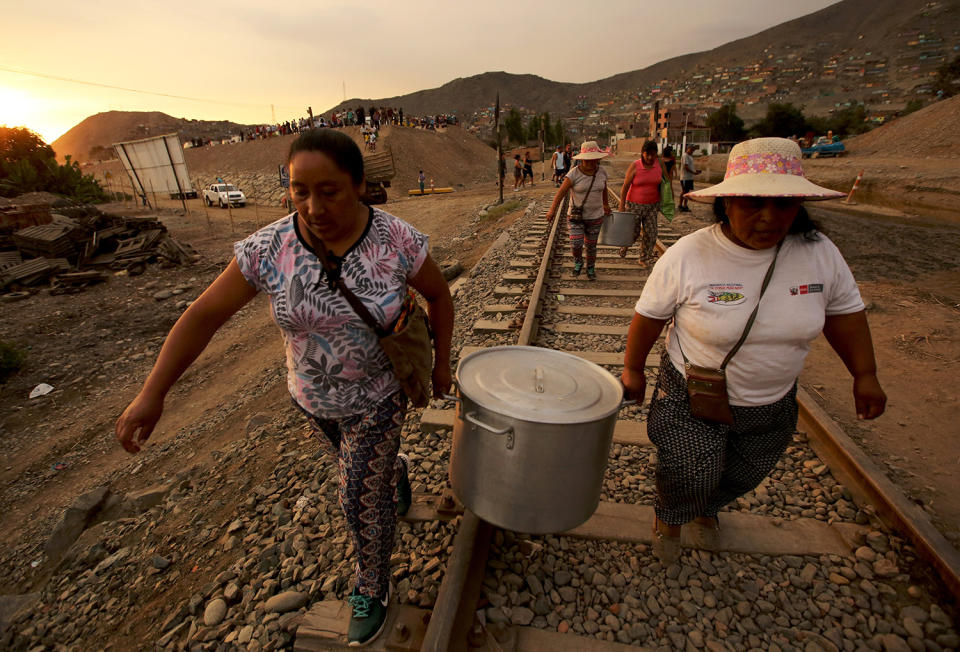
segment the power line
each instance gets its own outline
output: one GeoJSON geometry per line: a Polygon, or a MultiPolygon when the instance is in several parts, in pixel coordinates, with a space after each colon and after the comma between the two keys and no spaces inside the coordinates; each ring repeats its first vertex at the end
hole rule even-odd
{"type": "MultiPolygon", "coordinates": [[[[71,83],[118,90],[135,93],[165,97],[198,102],[263,109],[265,105],[250,103],[233,102],[192,97],[125,87],[64,77],[43,73],[21,70],[0,66],[0,71],[71,83]]],[[[290,107],[280,107],[280,108],[297,111],[301,110],[290,107]]]]}

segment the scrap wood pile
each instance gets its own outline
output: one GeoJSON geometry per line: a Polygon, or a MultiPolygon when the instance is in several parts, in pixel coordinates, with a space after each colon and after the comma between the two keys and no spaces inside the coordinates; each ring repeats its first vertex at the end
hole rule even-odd
{"type": "Polygon", "coordinates": [[[182,264],[196,260],[196,253],[170,236],[165,227],[156,216],[136,217],[108,215],[89,205],[59,206],[54,214],[49,204],[7,203],[0,205],[0,291],[10,292],[20,290],[20,297],[27,288],[49,283],[53,294],[77,292],[89,285],[108,279],[111,271],[127,270],[130,275],[144,273],[147,263],[182,264]]]}

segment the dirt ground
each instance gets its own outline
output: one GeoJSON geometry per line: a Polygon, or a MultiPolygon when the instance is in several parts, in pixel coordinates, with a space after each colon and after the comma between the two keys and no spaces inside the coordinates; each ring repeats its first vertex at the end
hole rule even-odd
{"type": "MultiPolygon", "coordinates": [[[[0,338],[27,351],[26,366],[3,385],[0,394],[0,437],[5,459],[0,464],[0,594],[18,593],[37,588],[42,579],[30,562],[42,562],[42,546],[66,506],[84,492],[109,481],[117,492],[143,488],[175,476],[188,465],[217,465],[213,451],[235,438],[253,417],[289,407],[284,391],[281,341],[260,296],[226,325],[168,398],[166,414],[150,442],[157,452],[150,465],[125,453],[114,441],[113,423],[146,377],[165,335],[189,300],[193,300],[230,260],[232,242],[282,214],[250,207],[233,211],[233,226],[227,211],[204,211],[199,201],[189,202],[189,216],[165,208],[161,217],[173,236],[193,246],[203,257],[195,266],[165,268],[152,264],[142,276],[119,275],[78,295],[51,296],[42,292],[0,310],[0,338]],[[54,392],[34,400],[27,395],[39,382],[54,385],[54,392]],[[182,433],[190,433],[190,447],[166,446],[182,433]],[[160,300],[153,297],[161,290],[172,290],[175,296],[160,300]]],[[[853,414],[849,376],[821,338],[817,341],[800,381],[912,498],[924,507],[956,546],[960,541],[960,482],[957,478],[956,375],[960,361],[960,224],[860,204],[856,209],[814,211],[851,265],[866,301],[884,388],[890,398],[887,414],[873,423],[858,422],[853,414]]],[[[430,234],[433,253],[439,262],[455,258],[469,268],[533,198],[548,202],[553,190],[539,181],[536,188],[520,193],[505,192],[505,200],[520,199],[517,208],[495,218],[478,218],[479,211],[497,199],[492,182],[453,194],[393,200],[385,208],[430,234]]],[[[694,213],[678,217],[677,225],[684,233],[709,223],[706,207],[696,204],[694,213]]],[[[266,447],[263,466],[278,454],[266,447]]],[[[613,162],[613,169],[625,168],[626,157],[613,162]]]]}

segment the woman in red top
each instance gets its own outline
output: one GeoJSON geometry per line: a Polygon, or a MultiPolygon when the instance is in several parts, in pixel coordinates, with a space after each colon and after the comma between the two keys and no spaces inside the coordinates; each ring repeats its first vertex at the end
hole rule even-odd
{"type": "MultiPolygon", "coordinates": [[[[620,205],[623,210],[637,214],[635,240],[641,239],[641,251],[638,262],[641,267],[648,268],[654,259],[654,249],[657,238],[657,215],[660,203],[660,185],[662,177],[662,167],[657,152],[657,144],[653,141],[647,141],[643,146],[640,158],[629,165],[620,195],[620,205]]],[[[619,251],[620,258],[626,256],[628,247],[621,247],[619,251]]]]}

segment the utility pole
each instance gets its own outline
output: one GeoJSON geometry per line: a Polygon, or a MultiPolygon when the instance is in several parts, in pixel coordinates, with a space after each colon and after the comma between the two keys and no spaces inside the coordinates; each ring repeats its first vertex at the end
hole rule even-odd
{"type": "Polygon", "coordinates": [[[497,168],[499,195],[498,204],[503,204],[503,186],[505,175],[502,171],[504,164],[502,160],[503,153],[500,133],[499,128],[499,117],[500,111],[499,92],[497,92],[494,116],[494,129],[496,137],[497,147],[497,168]]]}
{"type": "Polygon", "coordinates": [[[544,138],[545,140],[544,125],[542,118],[541,121],[539,131],[539,135],[541,170],[541,181],[545,181],[545,145],[544,138]]]}
{"type": "Polygon", "coordinates": [[[688,115],[686,111],[684,111],[684,123],[682,135],[681,153],[685,153],[686,149],[686,135],[688,120],[688,115]]]}

